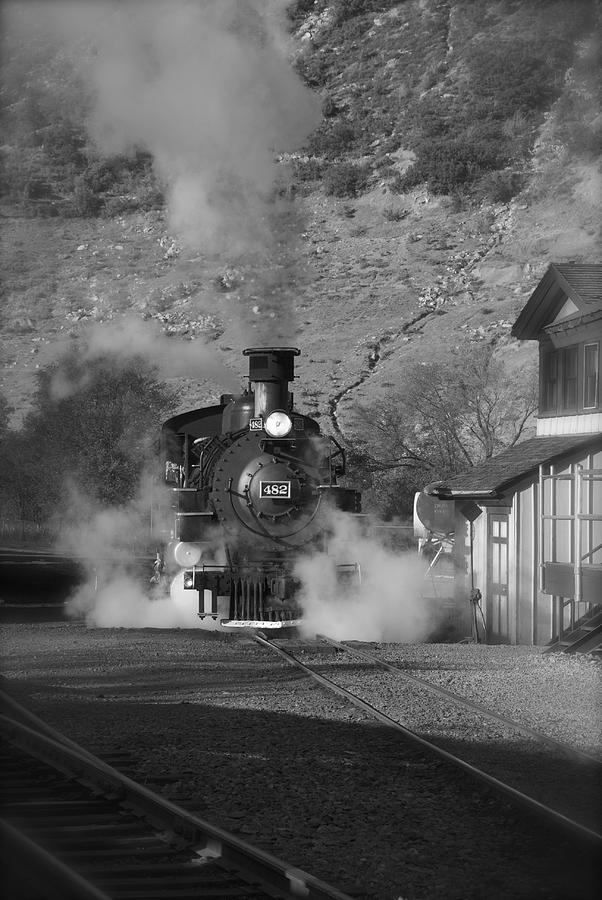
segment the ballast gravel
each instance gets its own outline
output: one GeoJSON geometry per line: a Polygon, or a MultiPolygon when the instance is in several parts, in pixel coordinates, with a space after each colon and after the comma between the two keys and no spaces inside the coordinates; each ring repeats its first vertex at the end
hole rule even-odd
{"type": "MultiPolygon", "coordinates": [[[[423,752],[244,635],[215,635],[193,630],[88,629],[82,623],[2,624],[2,671],[9,691],[37,714],[94,753],[105,757],[125,750],[128,774],[211,822],[363,900],[532,900],[591,900],[601,887],[595,853],[472,780],[423,752]]],[[[464,644],[358,644],[414,674],[478,702],[600,759],[600,661],[590,656],[545,655],[540,648],[464,644]]],[[[483,732],[422,692],[408,692],[402,682],[383,670],[370,688],[373,702],[395,717],[403,708],[417,733],[456,744],[457,752],[483,750],[528,771],[534,784],[555,754],[509,738],[502,729],[483,732]]],[[[368,665],[324,643],[280,642],[308,665],[361,694],[368,665]]],[[[591,796],[599,790],[599,765],[554,760],[561,781],[584,785],[591,796]]]]}

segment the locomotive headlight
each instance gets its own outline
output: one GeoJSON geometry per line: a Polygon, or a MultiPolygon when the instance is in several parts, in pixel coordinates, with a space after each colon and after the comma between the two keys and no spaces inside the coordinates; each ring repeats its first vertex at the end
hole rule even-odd
{"type": "Polygon", "coordinates": [[[264,426],[266,433],[270,436],[276,438],[282,438],[288,435],[292,428],[292,420],[284,411],[276,410],[266,418],[264,426]]]}

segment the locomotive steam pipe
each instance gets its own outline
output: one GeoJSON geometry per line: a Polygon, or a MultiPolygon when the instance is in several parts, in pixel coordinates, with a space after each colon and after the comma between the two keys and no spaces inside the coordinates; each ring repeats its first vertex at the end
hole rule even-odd
{"type": "Polygon", "coordinates": [[[249,357],[249,382],[254,392],[254,417],[266,417],[275,410],[290,410],[293,402],[287,385],[294,380],[294,357],[300,355],[300,351],[296,348],[288,347],[273,347],[269,348],[249,348],[244,350],[242,354],[249,357]]]}

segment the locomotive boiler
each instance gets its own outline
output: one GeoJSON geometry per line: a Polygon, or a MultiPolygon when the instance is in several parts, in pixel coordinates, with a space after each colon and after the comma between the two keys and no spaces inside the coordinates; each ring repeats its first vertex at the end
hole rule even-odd
{"type": "MultiPolygon", "coordinates": [[[[360,493],[338,483],[345,470],[345,452],[333,437],[323,435],[316,420],[296,412],[289,386],[294,378],[294,359],[301,352],[292,346],[244,349],[249,362],[248,388],[240,395],[222,395],[219,405],[198,409],[169,418],[162,428],[162,450],[170,499],[170,532],[165,554],[165,568],[172,581],[172,596],[177,603],[197,603],[203,627],[217,629],[252,627],[281,628],[299,624],[301,613],[296,596],[295,560],[314,549],[324,550],[328,539],[330,511],[334,509],[353,515],[360,513],[360,493]]],[[[354,571],[352,562],[341,570],[354,571]]]]}

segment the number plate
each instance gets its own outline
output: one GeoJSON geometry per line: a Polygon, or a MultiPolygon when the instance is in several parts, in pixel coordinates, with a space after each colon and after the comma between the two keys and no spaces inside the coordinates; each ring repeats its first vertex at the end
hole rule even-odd
{"type": "Polygon", "coordinates": [[[271,499],[291,499],[291,481],[260,481],[260,498],[271,499]]]}

